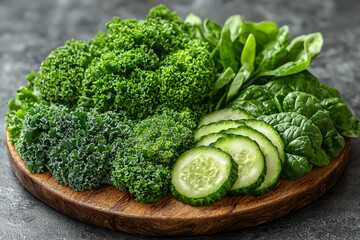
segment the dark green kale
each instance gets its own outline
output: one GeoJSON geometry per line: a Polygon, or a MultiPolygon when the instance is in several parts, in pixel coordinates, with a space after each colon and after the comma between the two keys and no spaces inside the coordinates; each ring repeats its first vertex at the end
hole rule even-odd
{"type": "Polygon", "coordinates": [[[118,188],[121,190],[129,190],[130,193],[134,195],[136,201],[145,202],[157,202],[168,193],[171,177],[170,169],[161,164],[157,164],[147,160],[142,154],[143,153],[130,150],[125,150],[119,154],[119,156],[113,161],[113,168],[111,172],[111,182],[113,186],[118,188]]]}
{"type": "Polygon", "coordinates": [[[191,112],[187,111],[179,112],[164,108],[162,112],[141,121],[134,127],[134,134],[133,141],[134,147],[137,151],[141,152],[144,158],[155,163],[163,164],[167,166],[171,166],[173,162],[177,159],[179,155],[190,148],[193,144],[192,137],[193,131],[196,127],[196,122],[193,118],[191,112]]]}
{"type": "Polygon", "coordinates": [[[137,201],[146,202],[156,202],[168,193],[171,176],[170,170],[174,161],[184,152],[192,146],[192,136],[193,130],[196,126],[196,122],[189,111],[177,112],[164,107],[160,112],[137,123],[133,129],[133,135],[128,141],[129,145],[118,152],[118,157],[114,160],[111,175],[112,185],[123,190],[128,189],[131,193],[135,195],[137,201]]]}
{"type": "Polygon", "coordinates": [[[94,111],[87,112],[80,108],[74,111],[69,111],[65,106],[52,106],[38,105],[29,110],[24,121],[24,129],[16,146],[16,148],[22,158],[25,160],[30,171],[35,172],[43,172],[47,168],[58,182],[69,186],[78,191],[96,188],[109,181],[109,172],[112,160],[116,154],[116,149],[121,148],[121,144],[126,142],[131,132],[131,122],[125,118],[120,114],[109,112],[101,114],[94,111]]]}

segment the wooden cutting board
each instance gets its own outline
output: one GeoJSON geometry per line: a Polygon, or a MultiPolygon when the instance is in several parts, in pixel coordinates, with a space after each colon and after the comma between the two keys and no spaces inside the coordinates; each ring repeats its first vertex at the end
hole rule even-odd
{"type": "Polygon", "coordinates": [[[33,174],[29,172],[23,159],[19,156],[14,147],[8,140],[9,135],[7,131],[6,136],[9,160],[16,176],[25,188],[35,196],[49,206],[65,214],[75,218],[83,222],[106,228],[137,234],[157,236],[164,235],[190,235],[211,234],[254,226],[273,220],[302,208],[320,197],[338,181],[348,161],[351,142],[350,138],[346,138],[346,146],[338,158],[332,160],[329,166],[323,167],[314,167],[310,173],[299,179],[291,181],[281,179],[274,190],[267,194],[259,197],[248,195],[240,197],[226,197],[211,206],[197,207],[186,205],[176,200],[169,194],[157,203],[149,204],[136,202],[131,194],[105,185],[99,189],[82,192],[76,192],[69,187],[57,183],[50,173],[33,174]]]}

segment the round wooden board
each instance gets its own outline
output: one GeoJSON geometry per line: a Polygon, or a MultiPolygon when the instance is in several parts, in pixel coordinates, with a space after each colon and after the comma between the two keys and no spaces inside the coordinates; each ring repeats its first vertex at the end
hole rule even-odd
{"type": "Polygon", "coordinates": [[[164,235],[192,235],[211,234],[254,226],[273,220],[302,208],[320,197],[338,181],[348,161],[351,142],[350,138],[346,138],[346,145],[340,156],[332,160],[329,166],[319,168],[315,166],[310,173],[299,179],[291,181],[281,179],[274,190],[267,194],[259,197],[248,195],[240,197],[226,197],[211,206],[197,207],[186,205],[176,200],[169,194],[157,203],[149,204],[136,202],[131,194],[105,185],[99,189],[82,192],[76,192],[69,187],[57,183],[50,173],[33,174],[29,172],[23,159],[19,156],[14,147],[8,142],[9,133],[6,133],[9,160],[15,174],[25,188],[43,202],[53,208],[80,221],[102,227],[136,234],[157,236],[164,235]]]}

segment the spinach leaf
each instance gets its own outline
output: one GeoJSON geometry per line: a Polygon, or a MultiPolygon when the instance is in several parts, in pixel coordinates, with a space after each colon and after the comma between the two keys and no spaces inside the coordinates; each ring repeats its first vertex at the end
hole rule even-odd
{"type": "Polygon", "coordinates": [[[357,137],[360,133],[360,122],[351,112],[346,104],[339,98],[327,98],[322,101],[321,104],[329,113],[334,124],[336,128],[340,131],[341,135],[349,137],[357,137]]]}
{"type": "Polygon", "coordinates": [[[262,101],[254,99],[255,100],[235,100],[227,105],[229,107],[237,109],[241,109],[246,111],[253,115],[253,116],[258,117],[262,115],[268,115],[273,114],[279,112],[275,103],[272,99],[264,101],[262,101]]]}
{"type": "Polygon", "coordinates": [[[265,69],[257,74],[259,76],[278,76],[276,77],[291,75],[302,71],[306,69],[317,55],[320,53],[323,43],[323,39],[321,33],[311,33],[313,34],[303,35],[296,38],[287,46],[287,56],[282,59],[279,64],[276,68],[265,69]]]}
{"type": "Polygon", "coordinates": [[[240,15],[234,15],[230,17],[225,21],[224,28],[229,28],[230,32],[230,38],[231,42],[233,42],[238,39],[244,20],[244,18],[240,15]]]}
{"type": "Polygon", "coordinates": [[[241,91],[235,100],[234,100],[227,105],[228,107],[240,109],[247,111],[256,117],[263,115],[268,115],[273,114],[278,112],[277,107],[274,101],[273,97],[273,93],[268,91],[268,89],[263,86],[257,85],[253,85],[241,91]]]}
{"type": "Polygon", "coordinates": [[[222,73],[221,73],[216,81],[213,86],[213,89],[220,89],[227,85],[233,79],[235,75],[235,74],[231,67],[229,67],[222,73]]]}
{"type": "Polygon", "coordinates": [[[225,25],[222,30],[219,45],[220,56],[224,69],[228,68],[226,67],[231,67],[235,73],[236,72],[237,72],[239,68],[239,64],[236,60],[235,54],[233,50],[233,45],[231,39],[231,32],[230,27],[229,25],[225,25]]]}
{"type": "Polygon", "coordinates": [[[264,85],[269,91],[274,92],[278,92],[289,93],[295,91],[299,91],[307,93],[313,95],[317,98],[321,100],[332,97],[335,95],[340,96],[337,90],[326,86],[320,83],[318,79],[309,72],[307,71],[303,71],[293,75],[282,77],[277,77],[273,79],[264,85]]]}
{"type": "Polygon", "coordinates": [[[278,28],[276,24],[272,22],[264,21],[262,22],[257,23],[251,22],[244,22],[241,26],[239,37],[241,43],[245,43],[248,37],[248,35],[253,34],[255,37],[257,45],[257,52],[261,51],[262,49],[266,44],[274,39],[278,32],[278,28]]]}
{"type": "Polygon", "coordinates": [[[310,163],[319,166],[325,166],[329,164],[330,158],[326,155],[325,151],[321,148],[322,142],[322,136],[321,132],[318,127],[313,124],[313,122],[306,117],[298,113],[294,112],[283,112],[281,113],[274,114],[267,116],[260,116],[259,119],[261,119],[273,126],[279,133],[283,140],[285,145],[285,152],[307,157],[310,163]]]}
{"type": "Polygon", "coordinates": [[[282,171],[281,176],[283,178],[291,180],[294,180],[303,176],[311,171],[313,165],[309,163],[306,157],[293,154],[286,153],[285,156],[285,160],[282,171]]]}
{"type": "Polygon", "coordinates": [[[254,70],[254,63],[256,51],[256,44],[255,37],[251,34],[250,33],[242,51],[241,58],[241,63],[242,65],[239,71],[231,83],[227,93],[227,97],[226,102],[227,102],[237,95],[243,83],[245,82],[249,79],[251,75],[254,70]]]}
{"type": "Polygon", "coordinates": [[[186,18],[184,22],[185,22],[185,24],[189,25],[192,27],[191,31],[192,29],[195,33],[195,37],[204,41],[205,39],[204,34],[202,28],[202,22],[201,18],[192,13],[190,13],[186,18]]]}
{"type": "Polygon", "coordinates": [[[282,103],[282,107],[284,111],[291,112],[296,112],[301,114],[309,118],[320,130],[323,138],[322,147],[325,151],[329,158],[337,157],[341,152],[345,146],[345,142],[343,138],[339,133],[334,126],[332,121],[327,111],[325,111],[321,105],[320,101],[313,95],[301,92],[290,92],[284,99],[282,103]]]}
{"type": "Polygon", "coordinates": [[[330,158],[332,158],[336,157],[341,153],[345,146],[345,142],[344,139],[336,129],[327,111],[320,110],[310,117],[310,120],[321,130],[323,138],[323,141],[322,146],[326,153],[330,158]]]}
{"type": "Polygon", "coordinates": [[[277,62],[287,55],[286,47],[288,46],[289,42],[289,30],[288,26],[284,26],[280,28],[278,33],[275,38],[271,41],[265,44],[264,48],[257,56],[255,60],[255,67],[259,67],[258,71],[263,71],[266,69],[273,69],[277,62]]]}
{"type": "Polygon", "coordinates": [[[203,24],[204,28],[204,36],[207,41],[213,45],[216,46],[218,45],[221,34],[222,28],[219,24],[209,19],[205,19],[203,24]]]}

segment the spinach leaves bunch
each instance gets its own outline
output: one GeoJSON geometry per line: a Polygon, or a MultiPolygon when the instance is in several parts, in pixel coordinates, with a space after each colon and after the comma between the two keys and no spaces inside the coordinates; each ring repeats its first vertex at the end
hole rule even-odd
{"type": "Polygon", "coordinates": [[[331,158],[337,157],[346,145],[343,136],[352,137],[357,137],[360,133],[360,122],[350,111],[345,103],[341,100],[339,92],[335,89],[320,83],[319,80],[307,71],[303,72],[283,77],[274,78],[263,85],[252,85],[240,91],[236,99],[229,103],[227,107],[243,109],[274,126],[281,136],[285,144],[286,158],[282,177],[290,179],[295,179],[310,171],[313,164],[317,166],[324,166],[329,164],[331,158]]]}
{"type": "Polygon", "coordinates": [[[189,26],[195,36],[204,41],[209,43],[211,50],[211,55],[216,65],[218,76],[210,95],[213,106],[216,109],[223,107],[235,97],[236,97],[240,90],[258,82],[259,78],[266,79],[277,77],[288,76],[305,70],[320,52],[323,44],[323,39],[321,33],[314,33],[297,37],[290,42],[289,31],[288,25],[278,28],[275,23],[266,21],[257,23],[250,22],[246,22],[243,17],[239,15],[235,15],[228,18],[223,27],[211,20],[207,19],[202,23],[201,19],[193,14],[190,14],[185,21],[189,26]]]}

